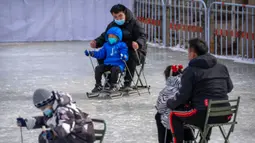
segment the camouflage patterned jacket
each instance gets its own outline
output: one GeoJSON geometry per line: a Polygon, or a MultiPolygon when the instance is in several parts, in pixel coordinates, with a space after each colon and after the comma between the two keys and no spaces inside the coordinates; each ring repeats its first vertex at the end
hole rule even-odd
{"type": "MultiPolygon", "coordinates": [[[[46,126],[46,127],[51,129],[52,130],[56,133],[56,138],[52,141],[49,142],[52,143],[66,143],[64,142],[73,143],[93,143],[95,138],[93,124],[91,120],[88,116],[89,115],[85,113],[78,109],[74,103],[73,104],[72,99],[70,95],[66,93],[60,92],[53,92],[55,91],[51,92],[55,95],[56,99],[54,102],[53,106],[54,112],[53,116],[49,118],[44,116],[37,116],[27,120],[30,122],[27,122],[27,128],[30,129],[42,128],[42,126],[46,126]]],[[[39,141],[40,143],[40,139],[39,137],[39,141]]]]}

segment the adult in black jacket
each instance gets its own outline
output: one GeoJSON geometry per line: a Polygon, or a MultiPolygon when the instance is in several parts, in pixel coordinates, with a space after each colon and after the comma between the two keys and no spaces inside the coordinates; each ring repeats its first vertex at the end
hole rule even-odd
{"type": "MultiPolygon", "coordinates": [[[[112,27],[117,27],[121,28],[123,34],[123,38],[122,41],[126,43],[128,47],[129,53],[129,60],[127,61],[127,65],[131,73],[131,75],[127,72],[125,79],[124,88],[128,90],[131,90],[130,86],[133,78],[136,66],[143,62],[144,62],[146,54],[147,49],[146,42],[146,35],[144,29],[139,21],[135,18],[130,10],[123,5],[119,4],[117,4],[112,7],[110,11],[114,19],[107,27],[105,31],[112,27]]],[[[102,47],[105,42],[105,33],[107,32],[103,32],[99,37],[92,41],[91,40],[90,46],[93,48],[98,48],[102,47]]],[[[100,65],[103,61],[99,61],[100,65]]]]}
{"type": "MultiPolygon", "coordinates": [[[[207,44],[203,41],[196,38],[189,41],[188,56],[190,61],[188,67],[184,71],[182,76],[181,81],[182,86],[177,94],[175,99],[169,99],[167,102],[167,106],[171,109],[175,109],[179,106],[188,103],[191,105],[190,110],[184,112],[182,111],[174,111],[170,113],[170,122],[171,130],[174,136],[174,143],[182,143],[183,139],[183,123],[185,123],[197,126],[203,129],[204,124],[205,120],[208,102],[209,99],[216,100],[228,100],[228,93],[232,91],[233,85],[228,72],[227,67],[219,63],[217,63],[217,59],[213,56],[207,53],[208,49],[207,44]]],[[[210,123],[217,122],[222,122],[220,123],[228,122],[231,117],[231,115],[225,116],[210,118],[209,121],[210,123]]],[[[230,106],[228,104],[221,106],[230,106]]]]}

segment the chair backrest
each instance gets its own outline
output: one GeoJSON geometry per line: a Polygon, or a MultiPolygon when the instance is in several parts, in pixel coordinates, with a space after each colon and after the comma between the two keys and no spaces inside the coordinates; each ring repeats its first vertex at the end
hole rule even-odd
{"type": "Polygon", "coordinates": [[[218,101],[209,100],[208,105],[206,118],[205,123],[205,128],[208,123],[208,121],[210,117],[225,116],[232,115],[232,117],[231,122],[235,123],[236,121],[237,114],[239,106],[240,101],[240,97],[236,98],[238,99],[232,100],[216,100],[218,101]],[[220,107],[224,104],[227,104],[228,103],[231,105],[229,106],[220,107]]]}
{"type": "Polygon", "coordinates": [[[94,129],[95,133],[95,137],[96,141],[100,141],[98,142],[102,143],[105,135],[106,129],[106,122],[104,120],[98,119],[92,119],[92,120],[94,124],[99,124],[97,123],[102,124],[103,124],[103,128],[101,129],[94,129]]]}

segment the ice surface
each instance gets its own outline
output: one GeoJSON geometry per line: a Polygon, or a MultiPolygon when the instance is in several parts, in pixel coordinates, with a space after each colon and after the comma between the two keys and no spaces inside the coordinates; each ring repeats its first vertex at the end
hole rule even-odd
{"type": "MultiPolygon", "coordinates": [[[[101,118],[106,120],[108,129],[105,138],[105,143],[156,143],[157,139],[156,128],[154,118],[155,111],[154,106],[158,93],[162,88],[164,84],[163,71],[165,67],[170,64],[182,64],[187,65],[187,57],[186,53],[173,51],[168,49],[163,49],[148,47],[148,57],[145,72],[148,82],[152,87],[152,95],[134,96],[111,100],[88,100],[85,96],[85,92],[91,90],[94,84],[93,73],[89,58],[84,56],[83,51],[89,47],[87,42],[50,42],[48,43],[3,44],[0,44],[0,139],[0,143],[20,143],[20,130],[16,127],[15,118],[19,116],[27,117],[42,114],[33,106],[31,97],[33,92],[36,88],[46,88],[66,91],[71,93],[79,106],[85,111],[91,114],[92,117],[101,118]]],[[[220,60],[220,62],[226,64],[229,69],[231,75],[235,86],[234,90],[230,95],[231,99],[241,95],[240,111],[238,117],[238,124],[235,129],[235,131],[231,136],[230,142],[235,143],[250,143],[255,142],[254,135],[255,137],[255,103],[255,66],[241,63],[235,63],[229,60],[220,60]]],[[[36,143],[38,134],[42,130],[28,131],[23,128],[24,143],[36,143]]],[[[223,142],[218,130],[214,128],[211,143],[219,143],[223,142]]]]}

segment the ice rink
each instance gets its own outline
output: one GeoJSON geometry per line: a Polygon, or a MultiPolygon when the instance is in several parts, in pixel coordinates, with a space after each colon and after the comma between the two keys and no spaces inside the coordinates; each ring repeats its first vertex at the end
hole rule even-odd
{"type": "MultiPolygon", "coordinates": [[[[33,106],[32,97],[33,91],[37,88],[45,88],[59,90],[71,93],[78,106],[84,111],[90,114],[92,117],[105,119],[107,123],[107,130],[104,142],[107,143],[157,143],[156,127],[154,117],[156,111],[154,107],[158,93],[163,88],[164,84],[163,69],[170,64],[182,64],[187,65],[187,54],[179,52],[174,52],[168,49],[161,49],[148,47],[147,63],[145,67],[145,74],[151,87],[152,94],[148,95],[124,97],[119,99],[107,100],[87,99],[84,93],[93,89],[94,83],[94,76],[91,64],[89,58],[84,56],[83,50],[90,48],[88,42],[47,42],[49,43],[0,44],[0,143],[20,143],[20,130],[16,125],[16,117],[20,116],[26,117],[43,114],[33,106]]],[[[224,60],[218,60],[222,63],[226,64],[230,72],[234,85],[234,89],[229,98],[234,98],[241,96],[240,110],[238,116],[238,124],[235,129],[235,131],[231,136],[230,142],[235,143],[255,143],[255,137],[255,65],[242,64],[224,60]]],[[[38,135],[41,130],[28,131],[23,128],[24,143],[36,143],[38,135]]],[[[223,142],[218,129],[214,129],[213,132],[211,143],[221,143],[223,142]]]]}

